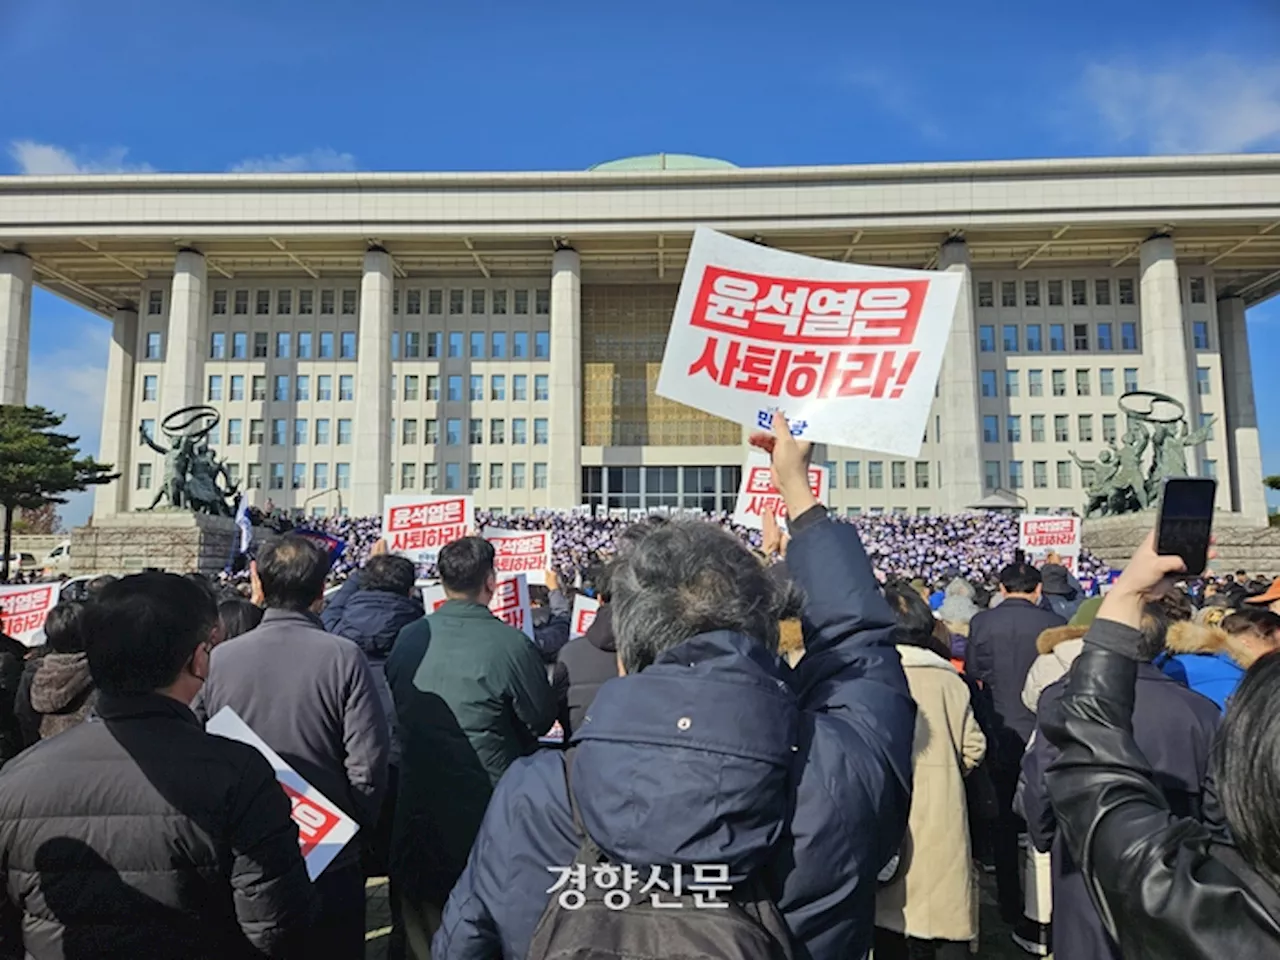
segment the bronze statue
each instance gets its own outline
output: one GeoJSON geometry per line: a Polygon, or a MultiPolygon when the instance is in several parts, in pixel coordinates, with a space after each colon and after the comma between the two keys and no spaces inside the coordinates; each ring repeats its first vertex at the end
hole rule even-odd
{"type": "Polygon", "coordinates": [[[160,490],[147,509],[154,510],[166,497],[170,508],[230,517],[234,512],[234,496],[236,488],[224,464],[218,460],[206,438],[221,419],[214,408],[203,405],[183,408],[166,416],[160,425],[170,444],[168,449],[159,446],[141,424],[139,430],[141,438],[151,449],[165,456],[165,474],[160,490]],[[219,477],[226,481],[226,487],[219,486],[219,477]]]}

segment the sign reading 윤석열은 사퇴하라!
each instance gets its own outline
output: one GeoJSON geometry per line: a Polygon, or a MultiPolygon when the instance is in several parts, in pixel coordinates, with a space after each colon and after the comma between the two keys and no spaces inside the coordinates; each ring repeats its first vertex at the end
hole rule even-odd
{"type": "Polygon", "coordinates": [[[0,586],[0,633],[10,636],[28,646],[34,645],[39,632],[43,628],[48,614],[58,602],[61,589],[60,582],[25,586],[0,586]]]}
{"type": "MultiPolygon", "coordinates": [[[[741,481],[733,517],[733,522],[750,529],[763,529],[763,515],[766,510],[772,510],[780,521],[787,520],[787,511],[781,494],[773,484],[769,457],[765,454],[752,452],[748,457],[741,481]]],[[[828,476],[825,468],[811,466],[807,472],[811,491],[818,502],[826,505],[828,494],[828,476]]]]}
{"type": "Polygon", "coordinates": [[[474,511],[472,498],[467,496],[388,495],[384,498],[383,537],[387,542],[389,551],[421,564],[434,562],[441,548],[447,544],[463,537],[474,527],[474,511]]]}
{"type": "Polygon", "coordinates": [[[959,274],[844,264],[777,250],[701,228],[696,231],[682,281],[656,390],[659,395],[755,429],[768,429],[775,409],[787,415],[795,435],[815,441],[910,457],[918,455],[961,286],[959,274]]]}
{"type": "Polygon", "coordinates": [[[1041,516],[1024,514],[1019,517],[1019,548],[1027,553],[1029,559],[1037,563],[1042,562],[1049,553],[1057,553],[1068,570],[1074,573],[1082,547],[1082,520],[1077,516],[1041,516]]]}
{"type": "MultiPolygon", "coordinates": [[[[490,611],[500,620],[527,635],[530,639],[534,638],[531,603],[527,580],[524,574],[499,576],[495,592],[489,604],[490,611]]],[[[420,588],[425,612],[429,615],[438,610],[447,600],[443,587],[440,583],[420,588]]]]}
{"type": "Polygon", "coordinates": [[[570,638],[575,639],[586,634],[597,617],[601,605],[599,600],[587,597],[580,594],[575,596],[571,614],[570,638]]]}
{"type": "Polygon", "coordinates": [[[501,576],[523,573],[531,584],[546,584],[546,571],[551,568],[552,546],[552,536],[550,531],[528,531],[497,529],[485,529],[483,536],[495,547],[495,572],[501,576]]]}

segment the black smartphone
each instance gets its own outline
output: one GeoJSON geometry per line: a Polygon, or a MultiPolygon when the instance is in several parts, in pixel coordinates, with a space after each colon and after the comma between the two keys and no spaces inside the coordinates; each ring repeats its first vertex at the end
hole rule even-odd
{"type": "Polygon", "coordinates": [[[1176,555],[1182,558],[1186,566],[1186,575],[1199,576],[1207,565],[1217,485],[1215,479],[1183,477],[1165,479],[1157,523],[1156,552],[1161,555],[1176,555]]]}

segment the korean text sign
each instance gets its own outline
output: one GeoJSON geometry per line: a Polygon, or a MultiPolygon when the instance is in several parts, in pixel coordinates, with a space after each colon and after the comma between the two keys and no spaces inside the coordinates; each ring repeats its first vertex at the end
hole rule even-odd
{"type": "Polygon", "coordinates": [[[657,394],[752,428],[769,428],[774,409],[785,412],[797,437],[914,458],[919,451],[962,284],[959,274],[861,266],[811,258],[746,242],[704,228],[695,233],[680,290],[656,390],[657,394]]]}
{"type": "Polygon", "coordinates": [[[1029,558],[1038,562],[1051,552],[1059,553],[1063,564],[1069,571],[1075,571],[1082,544],[1082,523],[1080,518],[1072,516],[1041,516],[1024,514],[1019,519],[1019,548],[1026,552],[1029,558]]]}
{"type": "Polygon", "coordinates": [[[44,626],[47,615],[57,603],[60,595],[61,584],[51,583],[27,586],[0,586],[0,632],[30,646],[35,643],[38,633],[44,626]]]}
{"type": "Polygon", "coordinates": [[[524,574],[530,584],[545,584],[545,572],[551,568],[552,548],[552,535],[549,530],[525,531],[498,529],[485,529],[484,536],[495,548],[495,569],[499,576],[519,574],[524,574]]]}
{"type": "Polygon", "coordinates": [[[206,723],[206,732],[242,742],[257,749],[272,766],[277,780],[292,804],[292,817],[299,830],[299,840],[309,877],[314,881],[358,831],[357,823],[317,790],[277,754],[229,707],[224,707],[206,723]]]}
{"type": "MultiPolygon", "coordinates": [[[[733,518],[734,522],[751,529],[763,529],[763,513],[770,508],[780,520],[785,520],[787,515],[782,495],[773,485],[769,457],[763,454],[752,453],[748,458],[741,480],[733,518]]],[[[828,476],[825,468],[811,466],[808,471],[810,489],[819,503],[826,504],[828,492],[828,476]]]]}
{"type": "Polygon", "coordinates": [[[390,551],[422,564],[434,562],[440,549],[447,544],[463,537],[474,527],[474,511],[472,497],[452,496],[389,495],[384,498],[383,535],[390,551]]]}
{"type": "Polygon", "coordinates": [[[595,620],[600,608],[600,601],[581,595],[576,595],[574,601],[571,615],[570,638],[576,638],[584,635],[595,620]]]}
{"type": "MultiPolygon", "coordinates": [[[[534,633],[531,605],[527,581],[523,574],[499,576],[495,593],[489,604],[489,609],[498,619],[523,632],[532,640],[534,633]]],[[[439,584],[421,588],[425,612],[429,615],[437,611],[447,600],[443,587],[439,584]]]]}

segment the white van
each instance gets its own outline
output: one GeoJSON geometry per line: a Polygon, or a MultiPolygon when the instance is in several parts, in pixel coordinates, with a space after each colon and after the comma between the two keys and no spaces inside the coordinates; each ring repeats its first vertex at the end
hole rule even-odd
{"type": "Polygon", "coordinates": [[[35,556],[27,552],[12,552],[9,557],[9,565],[11,574],[21,571],[29,573],[35,570],[38,566],[35,556]]]}
{"type": "Polygon", "coordinates": [[[71,540],[61,541],[45,558],[42,565],[42,572],[47,575],[56,575],[62,573],[69,573],[71,565],[71,540]]]}

